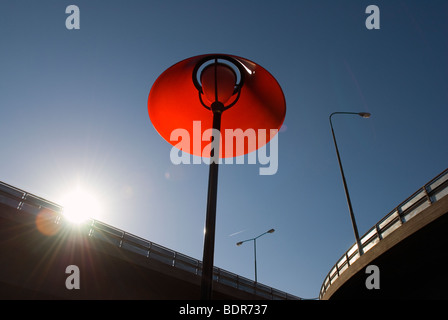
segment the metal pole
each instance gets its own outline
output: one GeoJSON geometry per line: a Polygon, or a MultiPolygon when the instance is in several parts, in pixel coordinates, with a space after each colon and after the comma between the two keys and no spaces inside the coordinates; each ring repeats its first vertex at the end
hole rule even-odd
{"type": "Polygon", "coordinates": [[[256,253],[256,237],[254,240],[254,255],[255,271],[255,283],[257,283],[257,268],[256,253]]]}
{"type": "MultiPolygon", "coordinates": [[[[213,273],[214,259],[215,230],[216,218],[217,189],[218,183],[219,150],[220,144],[220,136],[219,136],[212,140],[212,148],[210,157],[208,190],[206,218],[204,239],[203,262],[201,285],[201,300],[211,300],[212,296],[213,273]]],[[[221,122],[221,110],[213,111],[213,128],[220,132],[221,122]]]]}
{"type": "Polygon", "coordinates": [[[347,199],[351,221],[354,232],[355,238],[357,245],[359,254],[362,255],[363,253],[362,247],[360,241],[357,227],[350,198],[348,189],[343,169],[337,144],[331,119],[331,117],[335,114],[339,113],[346,114],[356,114],[358,113],[342,112],[335,112],[330,115],[329,119],[335,147],[337,155],[340,170],[342,177],[345,193],[347,199]]]}
{"type": "Polygon", "coordinates": [[[254,257],[255,275],[255,283],[257,283],[257,268],[256,251],[256,240],[260,237],[268,233],[272,233],[276,230],[272,229],[268,230],[268,231],[263,233],[256,237],[249,239],[247,239],[243,241],[238,242],[237,245],[238,246],[244,243],[245,242],[250,241],[254,241],[254,257]]]}

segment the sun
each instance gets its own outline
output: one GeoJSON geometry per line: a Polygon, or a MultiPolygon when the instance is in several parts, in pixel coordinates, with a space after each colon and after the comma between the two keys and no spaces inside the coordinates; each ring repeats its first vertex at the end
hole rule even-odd
{"type": "Polygon", "coordinates": [[[76,224],[79,224],[91,218],[96,217],[100,215],[102,210],[99,199],[95,195],[92,191],[86,188],[79,186],[78,185],[75,189],[68,193],[62,198],[61,203],[63,207],[63,216],[69,221],[76,224]]]}

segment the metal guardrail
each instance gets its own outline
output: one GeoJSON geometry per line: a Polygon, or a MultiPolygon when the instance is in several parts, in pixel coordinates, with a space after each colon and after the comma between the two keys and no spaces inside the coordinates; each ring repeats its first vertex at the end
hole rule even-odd
{"type": "MultiPolygon", "coordinates": [[[[448,194],[448,169],[446,169],[401,203],[388,214],[384,217],[362,236],[360,240],[363,251],[365,253],[390,234],[419,213],[448,194]]],[[[355,262],[360,257],[356,244],[353,244],[347,252],[339,259],[326,276],[320,290],[319,299],[321,299],[325,293],[335,280],[355,262]]]]}
{"type": "MultiPolygon", "coordinates": [[[[92,239],[107,242],[120,248],[137,254],[145,257],[151,260],[155,260],[163,263],[168,266],[177,268],[200,276],[202,273],[202,263],[201,261],[167,248],[124,231],[94,219],[90,219],[79,227],[92,239]]],[[[7,184],[0,181],[0,203],[16,209],[19,213],[22,211],[36,215],[44,209],[52,210],[56,215],[54,222],[60,224],[66,223],[63,217],[63,207],[57,204],[36,196],[7,184]]],[[[257,295],[264,298],[275,300],[301,300],[301,298],[240,276],[220,268],[214,267],[213,274],[214,281],[247,292],[257,295]]]]}

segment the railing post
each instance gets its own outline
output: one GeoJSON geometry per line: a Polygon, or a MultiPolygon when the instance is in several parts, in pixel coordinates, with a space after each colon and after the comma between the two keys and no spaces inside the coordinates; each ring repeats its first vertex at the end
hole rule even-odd
{"type": "Polygon", "coordinates": [[[22,195],[21,201],[19,203],[17,207],[18,212],[19,211],[21,210],[25,200],[26,200],[27,194],[25,191],[22,195]]]}
{"type": "Polygon", "coordinates": [[[400,211],[399,207],[397,205],[396,210],[399,220],[401,226],[403,223],[402,217],[400,211]]]}
{"type": "Polygon", "coordinates": [[[119,248],[122,248],[124,240],[125,232],[122,232],[121,238],[120,239],[119,248]]]}
{"type": "Polygon", "coordinates": [[[149,243],[148,252],[148,259],[149,259],[151,255],[152,243],[152,242],[149,243]]]}
{"type": "Polygon", "coordinates": [[[377,222],[375,225],[376,232],[379,240],[382,240],[383,239],[381,235],[381,231],[377,222]]]}
{"type": "Polygon", "coordinates": [[[430,196],[426,188],[426,184],[424,187],[423,185],[423,189],[426,197],[429,203],[432,204],[432,201],[430,196]]]}

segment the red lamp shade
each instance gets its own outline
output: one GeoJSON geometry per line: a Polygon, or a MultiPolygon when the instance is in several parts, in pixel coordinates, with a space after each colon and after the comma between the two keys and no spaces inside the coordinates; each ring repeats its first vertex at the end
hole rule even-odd
{"type": "Polygon", "coordinates": [[[148,111],[150,119],[159,134],[170,143],[175,146],[179,144],[178,139],[172,140],[171,135],[175,129],[182,129],[189,133],[190,142],[188,147],[184,144],[182,150],[194,155],[204,157],[209,155],[203,153],[204,148],[210,145],[210,134],[203,136],[203,132],[212,128],[213,114],[211,110],[205,107],[203,103],[209,105],[217,100],[226,106],[236,100],[236,103],[222,113],[221,126],[221,158],[240,156],[254,151],[266,144],[275,136],[271,134],[271,129],[279,130],[284,120],[286,109],[284,94],[276,79],[266,70],[252,61],[236,56],[216,54],[211,54],[192,57],[179,62],[169,68],[157,78],[150,91],[148,99],[148,111]],[[197,67],[206,60],[210,61],[229,58],[238,68],[240,74],[236,74],[235,70],[227,64],[218,62],[207,65],[202,69],[197,67]],[[238,142],[245,136],[244,148],[237,148],[238,142]],[[256,143],[248,143],[247,139],[254,139],[255,134],[256,143]],[[236,89],[241,83],[240,92],[237,98],[236,89]],[[227,143],[232,143],[234,148],[226,148],[227,143]],[[201,73],[195,80],[195,72],[201,73]],[[197,88],[199,80],[202,92],[197,88]]]}

